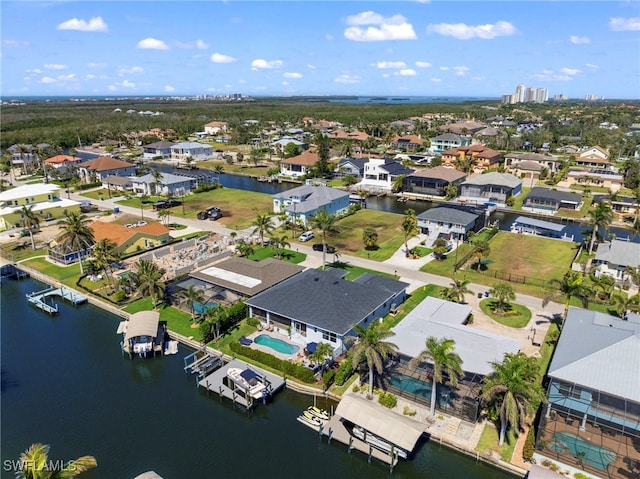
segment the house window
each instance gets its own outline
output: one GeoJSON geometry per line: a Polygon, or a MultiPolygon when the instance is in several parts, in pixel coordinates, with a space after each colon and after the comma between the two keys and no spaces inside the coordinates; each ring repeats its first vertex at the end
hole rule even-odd
{"type": "Polygon", "coordinates": [[[322,336],[324,341],[325,340],[335,344],[336,341],[336,335],[337,334],[325,331],[324,331],[322,336]]]}
{"type": "Polygon", "coordinates": [[[307,324],[299,322],[294,322],[294,328],[295,332],[305,337],[306,337],[307,324]]]}

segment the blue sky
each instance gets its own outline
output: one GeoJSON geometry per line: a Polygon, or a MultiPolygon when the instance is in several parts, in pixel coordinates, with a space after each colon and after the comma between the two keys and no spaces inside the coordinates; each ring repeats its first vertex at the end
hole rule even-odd
{"type": "Polygon", "coordinates": [[[223,95],[237,93],[251,96],[304,95],[498,96],[514,92],[518,83],[549,90],[550,97],[560,93],[576,99],[592,93],[607,98],[640,99],[640,3],[636,1],[506,1],[496,2],[474,1],[213,1],[88,1],[0,1],[1,26],[1,92],[3,96],[46,95],[223,95]]]}

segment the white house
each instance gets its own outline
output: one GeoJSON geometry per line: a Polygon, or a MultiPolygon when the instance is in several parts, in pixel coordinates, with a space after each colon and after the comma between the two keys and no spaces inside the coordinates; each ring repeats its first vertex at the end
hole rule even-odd
{"type": "Polygon", "coordinates": [[[208,135],[215,135],[226,132],[228,127],[227,122],[221,121],[213,121],[204,125],[204,132],[208,135]]]}
{"type": "Polygon", "coordinates": [[[407,168],[399,161],[391,159],[381,159],[375,158],[368,161],[364,167],[364,176],[361,182],[356,186],[359,188],[374,191],[391,191],[394,181],[401,175],[409,175],[416,170],[407,168]]]}
{"type": "Polygon", "coordinates": [[[87,183],[95,181],[102,181],[111,175],[120,176],[131,176],[135,174],[135,165],[131,163],[111,157],[102,156],[95,159],[87,161],[77,165],[80,177],[87,183]]]}
{"type": "Polygon", "coordinates": [[[153,174],[148,174],[141,177],[130,177],[131,188],[135,191],[147,195],[182,196],[185,195],[198,187],[198,183],[196,178],[171,174],[169,173],[162,173],[162,177],[156,185],[153,174]]]}
{"type": "Polygon", "coordinates": [[[167,158],[171,157],[171,149],[174,144],[175,143],[162,141],[161,142],[157,142],[146,145],[143,148],[143,158],[153,158],[158,157],[167,158]]]}
{"type": "Polygon", "coordinates": [[[213,153],[213,150],[211,146],[195,142],[181,142],[171,146],[171,157],[175,159],[185,159],[189,157],[196,159],[207,159],[211,157],[213,153]]]}
{"type": "Polygon", "coordinates": [[[314,166],[319,160],[319,154],[307,150],[300,155],[282,160],[280,164],[280,175],[284,176],[293,177],[303,176],[311,172],[314,166]]]}
{"type": "Polygon", "coordinates": [[[626,267],[637,268],[640,264],[640,244],[624,240],[614,239],[610,242],[605,242],[600,244],[597,249],[594,261],[596,268],[595,274],[598,276],[605,274],[621,281],[625,279],[625,271],[626,267]]]}
{"type": "Polygon", "coordinates": [[[306,226],[308,224],[310,217],[316,215],[320,210],[324,210],[330,214],[339,214],[347,211],[349,204],[349,193],[338,189],[324,186],[315,186],[305,185],[273,195],[273,211],[278,214],[282,212],[286,212],[288,218],[292,218],[297,223],[301,223],[306,226]]]}

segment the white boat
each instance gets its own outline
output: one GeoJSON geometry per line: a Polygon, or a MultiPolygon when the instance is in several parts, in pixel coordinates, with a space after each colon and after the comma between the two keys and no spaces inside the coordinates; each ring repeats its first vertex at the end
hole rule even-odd
{"type": "Polygon", "coordinates": [[[267,386],[260,381],[261,377],[253,371],[249,369],[229,368],[226,375],[239,387],[246,392],[252,397],[256,399],[261,399],[267,386]]]}
{"type": "Polygon", "coordinates": [[[304,414],[303,414],[297,417],[298,421],[315,428],[319,428],[322,424],[321,420],[315,417],[311,416],[311,417],[304,414]]]}
{"type": "Polygon", "coordinates": [[[355,437],[365,442],[382,451],[387,453],[391,453],[392,449],[395,454],[404,459],[407,459],[408,453],[404,450],[380,438],[369,432],[365,432],[362,428],[356,425],[352,428],[352,432],[355,437]]]}
{"type": "Polygon", "coordinates": [[[327,411],[321,409],[316,407],[317,406],[308,406],[307,410],[311,415],[316,417],[322,420],[328,420],[329,418],[327,411]]]}

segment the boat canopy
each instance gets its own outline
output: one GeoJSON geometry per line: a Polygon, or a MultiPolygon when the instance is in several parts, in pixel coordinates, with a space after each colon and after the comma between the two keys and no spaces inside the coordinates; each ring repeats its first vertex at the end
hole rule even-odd
{"type": "Polygon", "coordinates": [[[346,394],[337,406],[335,414],[359,426],[394,445],[410,452],[414,449],[417,442],[424,432],[424,428],[416,421],[380,407],[362,397],[352,394],[346,394]]]}
{"type": "Polygon", "coordinates": [[[566,225],[559,224],[554,222],[550,222],[524,216],[520,216],[515,219],[514,224],[516,226],[520,225],[525,226],[529,226],[543,229],[556,232],[560,232],[565,229],[566,225]]]}
{"type": "Polygon", "coordinates": [[[143,336],[156,337],[158,332],[159,316],[159,311],[141,311],[131,315],[124,339],[126,341],[132,338],[143,336]]]}

